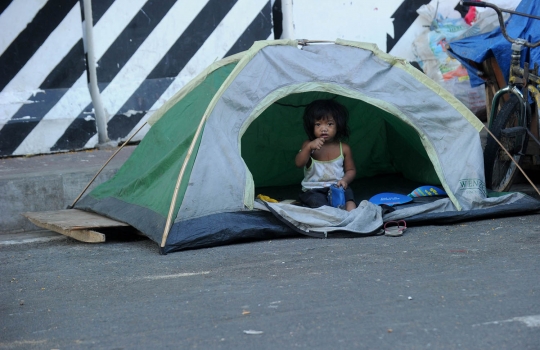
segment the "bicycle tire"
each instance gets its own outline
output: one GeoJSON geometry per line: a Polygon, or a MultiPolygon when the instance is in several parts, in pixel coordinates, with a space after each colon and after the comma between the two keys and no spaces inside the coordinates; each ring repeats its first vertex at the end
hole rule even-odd
{"type": "MultiPolygon", "coordinates": [[[[489,134],[484,151],[484,160],[486,187],[497,192],[507,192],[510,188],[518,171],[517,167],[494,139],[489,134]]],[[[528,143],[528,135],[526,132],[519,135],[507,136],[501,131],[518,125],[520,110],[519,102],[517,98],[512,96],[508,101],[504,103],[497,115],[490,129],[493,134],[505,147],[509,152],[517,163],[520,164],[526,151],[528,143]]],[[[529,118],[527,117],[525,123],[527,128],[529,118]]]]}

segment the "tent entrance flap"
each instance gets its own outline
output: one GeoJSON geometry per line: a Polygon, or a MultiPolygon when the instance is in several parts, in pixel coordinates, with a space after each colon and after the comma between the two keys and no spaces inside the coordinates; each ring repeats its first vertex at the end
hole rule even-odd
{"type": "Polygon", "coordinates": [[[364,101],[324,92],[311,91],[303,93],[291,94],[273,103],[251,123],[242,137],[241,144],[241,155],[253,177],[255,187],[263,187],[299,185],[303,177],[303,170],[295,166],[294,159],[307,135],[304,130],[302,117],[306,105],[317,99],[334,99],[345,106],[349,112],[350,139],[344,141],[350,145],[357,170],[357,179],[386,174],[399,174],[412,181],[425,184],[440,185],[439,179],[416,130],[394,115],[364,101]]]}

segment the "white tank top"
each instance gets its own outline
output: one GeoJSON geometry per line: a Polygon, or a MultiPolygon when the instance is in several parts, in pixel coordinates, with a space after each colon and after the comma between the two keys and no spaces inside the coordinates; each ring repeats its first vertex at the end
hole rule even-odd
{"type": "Polygon", "coordinates": [[[344,177],[344,170],[343,166],[344,160],[342,149],[342,145],[340,142],[340,156],[333,160],[327,161],[319,161],[311,158],[311,164],[309,168],[304,167],[304,178],[302,182],[302,190],[306,191],[310,189],[328,187],[336,183],[344,177]]]}

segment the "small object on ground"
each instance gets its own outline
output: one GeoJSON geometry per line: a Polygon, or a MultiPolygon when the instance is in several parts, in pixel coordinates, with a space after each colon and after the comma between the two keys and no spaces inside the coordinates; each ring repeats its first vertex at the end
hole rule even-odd
{"type": "Polygon", "coordinates": [[[442,189],[438,187],[434,186],[428,186],[430,185],[426,186],[421,186],[412,191],[408,196],[413,198],[416,197],[437,196],[447,196],[447,193],[442,189]]]}
{"type": "Polygon", "coordinates": [[[408,300],[412,300],[413,299],[410,295],[408,298],[408,300]]]}
{"type": "Polygon", "coordinates": [[[382,193],[372,196],[369,200],[369,202],[378,205],[384,204],[390,206],[408,203],[414,200],[410,196],[396,193],[382,193]]]}
{"type": "Polygon", "coordinates": [[[259,335],[264,333],[263,331],[251,330],[245,330],[243,331],[245,334],[254,335],[259,335]]]}
{"type": "Polygon", "coordinates": [[[377,236],[380,236],[385,234],[384,228],[383,230],[382,228],[374,234],[377,236]]]}
{"type": "Polygon", "coordinates": [[[270,197],[265,195],[260,194],[255,197],[264,201],[274,203],[278,203],[278,201],[270,197]]]}
{"type": "Polygon", "coordinates": [[[401,236],[402,236],[404,231],[407,229],[406,223],[403,219],[398,221],[390,221],[386,223],[385,223],[383,228],[386,236],[396,237],[401,236]]]}

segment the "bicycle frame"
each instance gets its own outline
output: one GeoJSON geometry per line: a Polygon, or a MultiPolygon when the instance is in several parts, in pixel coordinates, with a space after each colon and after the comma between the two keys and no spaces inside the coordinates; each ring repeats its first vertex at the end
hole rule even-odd
{"type": "MultiPolygon", "coordinates": [[[[468,1],[461,1],[461,5],[483,7],[489,7],[496,11],[500,25],[501,31],[506,40],[512,43],[512,51],[508,85],[495,93],[492,102],[488,127],[491,128],[493,122],[496,115],[500,99],[505,94],[512,94],[518,98],[520,108],[519,125],[529,125],[528,117],[532,115],[528,101],[528,95],[530,94],[534,100],[536,105],[536,115],[539,117],[538,109],[540,105],[540,92],[536,86],[540,85],[540,78],[538,75],[538,66],[536,63],[532,74],[529,70],[529,62],[524,63],[525,68],[521,67],[521,52],[523,47],[534,48],[540,46],[540,42],[532,43],[519,38],[514,39],[508,35],[502,14],[504,12],[540,20],[540,17],[510,10],[502,9],[495,5],[481,1],[476,2],[468,1]],[[522,86],[523,90],[518,89],[517,85],[522,86]]],[[[540,119],[538,125],[538,135],[540,135],[540,119]]]]}
{"type": "MultiPolygon", "coordinates": [[[[461,1],[462,5],[491,8],[496,11],[500,25],[501,32],[505,39],[511,43],[511,59],[507,86],[496,92],[492,101],[488,128],[484,126],[491,138],[488,137],[484,151],[484,165],[486,173],[486,181],[494,191],[505,191],[509,190],[518,169],[536,190],[539,195],[540,192],[525,173],[519,164],[528,149],[528,136],[540,146],[540,143],[531,131],[531,116],[539,117],[538,108],[540,101],[538,64],[530,71],[528,62],[524,62],[521,68],[521,52],[524,47],[533,48],[540,46],[540,41],[532,43],[520,38],[513,38],[508,35],[502,14],[504,12],[540,20],[540,17],[509,10],[501,9],[495,5],[481,1],[461,1]],[[517,98],[506,101],[499,110],[500,98],[506,94],[511,94],[517,98]],[[535,106],[534,114],[531,108],[530,98],[534,100],[535,106]]],[[[538,125],[540,132],[540,121],[538,125]]]]}
{"type": "Polygon", "coordinates": [[[459,1],[462,6],[487,7],[491,8],[496,11],[498,18],[502,34],[510,43],[517,43],[519,42],[523,45],[532,48],[540,46],[540,41],[535,43],[531,43],[526,41],[522,39],[515,39],[511,37],[507,34],[506,28],[502,14],[502,12],[513,14],[526,17],[540,20],[540,17],[528,14],[500,8],[493,4],[481,1],[459,1]]]}

